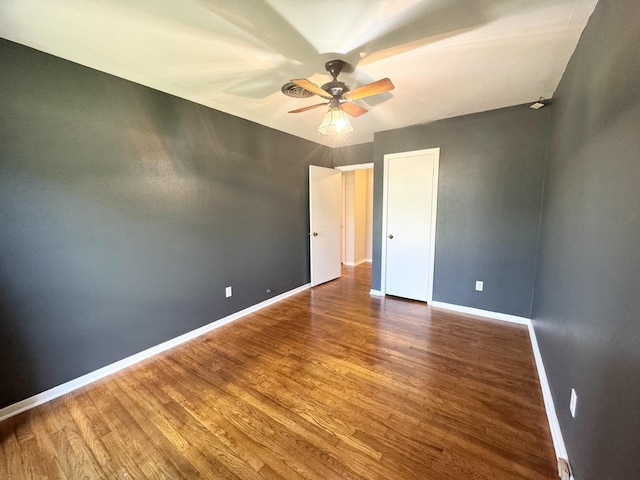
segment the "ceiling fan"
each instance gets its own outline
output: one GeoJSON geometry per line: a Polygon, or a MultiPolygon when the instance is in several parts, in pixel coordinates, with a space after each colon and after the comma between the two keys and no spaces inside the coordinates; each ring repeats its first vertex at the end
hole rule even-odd
{"type": "Polygon", "coordinates": [[[369,83],[352,90],[344,83],[337,80],[338,76],[347,63],[342,60],[336,59],[325,62],[325,68],[332,77],[332,81],[319,86],[307,79],[294,79],[282,86],[281,90],[285,95],[297,98],[305,98],[315,95],[320,96],[330,101],[292,110],[287,113],[298,113],[328,105],[329,108],[319,129],[320,133],[341,133],[353,130],[352,129],[344,113],[357,117],[367,112],[368,110],[350,101],[368,97],[389,91],[395,88],[390,79],[386,78],[369,83]]]}

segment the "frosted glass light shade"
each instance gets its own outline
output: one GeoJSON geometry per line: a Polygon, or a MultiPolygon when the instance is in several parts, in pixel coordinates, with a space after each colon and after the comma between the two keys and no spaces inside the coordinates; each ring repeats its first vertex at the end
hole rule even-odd
{"type": "Polygon", "coordinates": [[[319,132],[323,134],[338,134],[351,132],[353,129],[348,120],[345,112],[338,108],[330,108],[325,114],[322,122],[318,129],[319,132]]]}

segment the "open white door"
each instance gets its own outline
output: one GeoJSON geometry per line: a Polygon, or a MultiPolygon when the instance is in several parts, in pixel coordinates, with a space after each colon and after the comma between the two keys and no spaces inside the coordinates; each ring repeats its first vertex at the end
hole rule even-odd
{"type": "Polygon", "coordinates": [[[333,169],[315,166],[309,166],[309,175],[310,239],[310,261],[311,285],[314,286],[337,278],[341,275],[340,252],[341,218],[342,212],[342,175],[340,171],[333,169]]]}

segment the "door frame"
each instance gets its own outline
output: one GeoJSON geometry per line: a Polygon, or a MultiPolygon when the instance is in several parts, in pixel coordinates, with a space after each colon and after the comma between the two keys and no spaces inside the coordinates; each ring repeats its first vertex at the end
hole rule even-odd
{"type": "Polygon", "coordinates": [[[430,245],[429,260],[431,268],[428,281],[427,302],[430,303],[433,301],[433,286],[435,267],[435,241],[436,235],[437,213],[438,184],[439,172],[440,148],[433,148],[410,151],[393,153],[384,155],[383,177],[382,218],[381,270],[380,291],[383,296],[386,294],[386,273],[387,245],[386,241],[387,219],[388,181],[388,163],[390,159],[412,156],[416,156],[428,154],[435,154],[434,168],[433,170],[432,201],[430,233],[431,239],[430,245]]]}
{"type": "MultiPolygon", "coordinates": [[[[344,265],[345,250],[346,246],[346,231],[345,227],[346,215],[346,203],[345,205],[346,193],[345,178],[343,174],[342,181],[342,211],[341,234],[341,261],[344,265]]],[[[346,172],[361,170],[375,170],[373,161],[369,163],[365,163],[348,165],[335,167],[335,169],[340,171],[344,174],[346,172]]],[[[368,258],[367,261],[371,261],[368,258]]],[[[375,180],[375,173],[374,178],[375,180]]]]}

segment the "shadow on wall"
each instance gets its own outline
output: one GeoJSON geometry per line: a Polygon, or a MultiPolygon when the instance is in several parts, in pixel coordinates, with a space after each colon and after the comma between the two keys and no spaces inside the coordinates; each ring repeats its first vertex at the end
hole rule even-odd
{"type": "MultiPolygon", "coordinates": [[[[4,274],[0,279],[0,332],[0,372],[1,383],[0,394],[0,409],[15,402],[15,398],[23,398],[24,392],[31,392],[37,385],[35,373],[31,371],[29,358],[28,343],[22,330],[21,316],[19,312],[20,308],[25,308],[27,306],[9,305],[7,293],[11,286],[4,274]],[[20,358],[25,360],[21,368],[10,368],[14,358],[20,358]]],[[[4,440],[5,428],[0,431],[0,441],[4,440]]],[[[4,260],[0,257],[0,263],[4,260]]]]}
{"type": "MultiPolygon", "coordinates": [[[[578,398],[575,419],[568,420],[575,422],[575,428],[564,430],[570,435],[575,436],[571,440],[572,444],[586,448],[580,455],[587,460],[583,465],[574,465],[576,478],[590,478],[589,472],[596,472],[612,461],[617,467],[615,478],[633,479],[640,478],[640,463],[628,460],[636,458],[640,447],[640,443],[633,441],[640,429],[640,417],[638,413],[638,385],[635,374],[640,371],[640,358],[638,346],[626,345],[631,350],[625,355],[621,355],[602,363],[607,366],[607,370],[591,371],[591,383],[601,386],[590,396],[588,387],[583,394],[578,386],[578,398]],[[620,384],[620,372],[628,372],[627,382],[620,384]],[[632,441],[617,442],[610,440],[615,438],[632,439],[632,441]]],[[[599,352],[604,356],[611,355],[607,352],[599,352]]]]}

